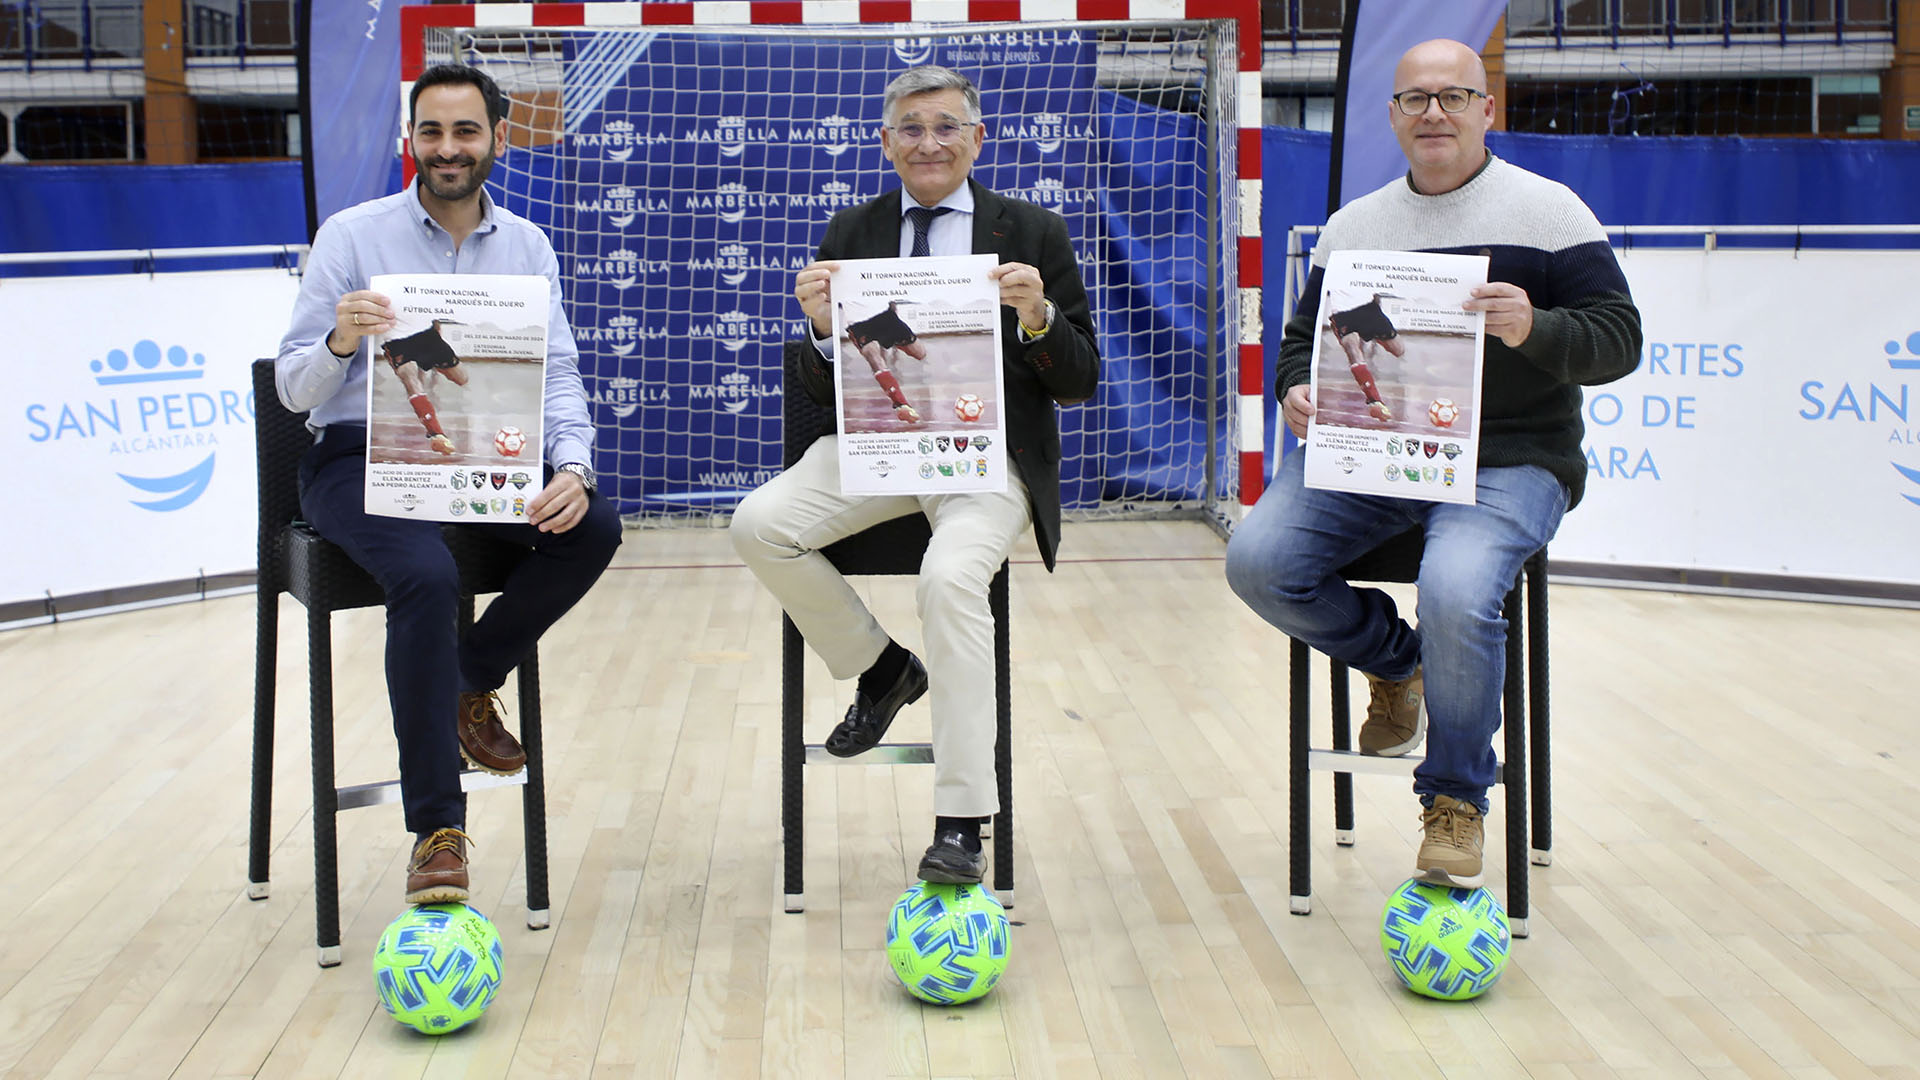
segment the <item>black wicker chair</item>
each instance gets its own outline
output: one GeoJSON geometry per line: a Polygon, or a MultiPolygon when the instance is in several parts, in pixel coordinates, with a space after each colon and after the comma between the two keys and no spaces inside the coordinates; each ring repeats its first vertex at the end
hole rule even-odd
{"type": "MultiPolygon", "coordinates": [[[[255,691],[248,896],[256,901],[268,897],[279,593],[287,592],[307,610],[315,868],[316,943],[322,968],[340,964],[336,821],[337,811],[398,800],[398,780],[337,788],[335,783],[330,616],[333,611],[384,605],[384,591],[343,550],[323,539],[299,519],[297,472],[299,460],[313,441],[300,416],[285,409],[276,395],[272,359],[253,363],[259,505],[255,691]]],[[[518,666],[521,739],[528,756],[527,768],[512,778],[498,778],[473,769],[461,775],[467,790],[506,784],[522,784],[527,874],[528,927],[539,930],[550,924],[538,662],[536,648],[518,666]]],[[[461,575],[461,627],[472,623],[475,595],[499,591],[525,549],[489,540],[474,529],[448,527],[445,532],[461,575]]]]}
{"type": "MultiPolygon", "coordinates": [[[[1508,623],[1503,711],[1504,750],[1499,781],[1505,789],[1508,912],[1513,937],[1528,937],[1529,864],[1550,865],[1551,839],[1546,548],[1530,556],[1504,602],[1508,623]],[[1532,845],[1528,848],[1528,789],[1532,781],[1532,845]],[[1528,755],[1529,729],[1532,737],[1531,759],[1528,755]]],[[[1333,749],[1323,751],[1310,746],[1310,648],[1303,642],[1290,638],[1290,910],[1298,916],[1311,913],[1311,872],[1309,770],[1333,771],[1335,838],[1340,847],[1354,844],[1352,773],[1369,772],[1410,775],[1420,757],[1379,758],[1360,755],[1352,744],[1347,664],[1329,659],[1333,749]]],[[[1425,541],[1415,529],[1392,538],[1342,569],[1341,576],[1352,581],[1415,582],[1425,541]]]]}
{"type": "MultiPolygon", "coordinates": [[[[929,744],[882,744],[864,754],[845,759],[829,755],[821,745],[808,745],[803,737],[805,642],[792,621],[782,614],[782,807],[785,912],[804,911],[803,764],[932,763],[929,744]]],[[[1000,809],[991,826],[993,890],[1004,906],[1014,907],[1008,566],[1004,562],[989,586],[989,602],[995,623],[997,727],[995,761],[1000,809]]],[[[843,575],[917,575],[932,530],[927,518],[915,513],[877,525],[824,548],[823,553],[843,575]]],[[[788,342],[784,352],[784,464],[791,467],[820,436],[836,430],[833,412],[816,404],[804,391],[796,369],[798,350],[813,348],[806,342],[788,342]]]]}

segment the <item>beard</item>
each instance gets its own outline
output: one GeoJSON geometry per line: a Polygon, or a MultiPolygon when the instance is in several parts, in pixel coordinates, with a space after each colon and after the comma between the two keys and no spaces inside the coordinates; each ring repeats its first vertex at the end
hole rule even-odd
{"type": "Polygon", "coordinates": [[[449,202],[462,201],[473,195],[489,176],[495,160],[492,150],[478,160],[466,155],[450,158],[439,158],[432,161],[416,155],[416,169],[422,185],[435,198],[449,202]],[[452,165],[469,166],[470,170],[464,178],[442,183],[432,171],[436,166],[452,165]]]}

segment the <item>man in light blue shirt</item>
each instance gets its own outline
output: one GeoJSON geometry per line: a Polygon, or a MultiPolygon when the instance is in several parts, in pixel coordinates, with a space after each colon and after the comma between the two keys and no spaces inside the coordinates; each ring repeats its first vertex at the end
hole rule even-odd
{"type": "MultiPolygon", "coordinates": [[[[386,663],[407,828],[416,835],[405,894],[408,903],[456,902],[468,899],[464,795],[460,787],[461,756],[488,772],[510,775],[525,767],[526,753],[501,721],[496,690],[548,627],[580,600],[605,568],[622,538],[618,512],[596,489],[590,464],[593,433],[569,324],[562,308],[557,259],[547,238],[532,224],[493,203],[482,186],[506,137],[504,100],[492,79],[474,68],[447,64],[425,71],[412,88],[409,136],[418,178],[402,192],[344,210],[327,220],[314,240],[290,327],[279,349],[275,372],[278,395],[289,410],[305,411],[317,438],[300,467],[301,506],[305,520],[368,571],[385,589],[388,613],[386,663]],[[437,523],[367,514],[364,507],[369,339],[393,331],[396,317],[388,298],[366,288],[370,277],[385,273],[541,274],[550,282],[551,305],[542,413],[548,483],[527,505],[528,524],[468,526],[531,549],[504,591],[462,639],[456,630],[459,574],[437,523]]],[[[436,451],[452,451],[425,394],[426,363],[391,356],[436,451]]]]}

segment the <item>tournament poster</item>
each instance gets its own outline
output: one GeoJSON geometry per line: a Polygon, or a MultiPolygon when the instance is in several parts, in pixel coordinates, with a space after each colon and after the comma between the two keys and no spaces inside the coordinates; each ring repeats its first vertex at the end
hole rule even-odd
{"type": "Polygon", "coordinates": [[[1486,283],[1487,256],[1351,250],[1332,253],[1325,268],[1311,371],[1311,399],[1314,407],[1305,442],[1305,486],[1439,502],[1474,503],[1476,490],[1485,313],[1463,310],[1475,286],[1486,283]]]}
{"type": "Polygon", "coordinates": [[[842,490],[848,494],[939,494],[1007,491],[999,286],[988,275],[996,264],[993,255],[843,260],[831,281],[842,490]]]}
{"type": "Polygon", "coordinates": [[[426,520],[525,523],[527,503],[544,488],[542,425],[551,283],[540,275],[374,275],[368,288],[389,298],[397,317],[393,331],[369,340],[368,434],[365,507],[368,513],[426,520]]]}

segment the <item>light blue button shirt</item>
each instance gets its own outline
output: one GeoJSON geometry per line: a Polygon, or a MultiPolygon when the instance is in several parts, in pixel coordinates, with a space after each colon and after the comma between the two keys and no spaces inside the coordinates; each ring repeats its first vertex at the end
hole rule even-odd
{"type": "Polygon", "coordinates": [[[542,275],[550,281],[548,352],[544,375],[544,452],[548,465],[592,464],[593,429],[578,366],[578,350],[563,308],[558,262],[548,238],[532,223],[495,204],[482,191],[482,223],[456,248],[450,235],[428,214],[417,198],[416,182],[402,192],[348,208],[330,217],[313,240],[290,327],[280,346],[274,371],[279,398],[291,411],[310,411],[308,426],[316,431],[331,423],[365,425],[369,339],[363,339],[352,358],[336,357],[325,341],[335,326],[335,308],[343,294],[369,288],[369,279],[376,274],[452,273],[542,275]]]}

